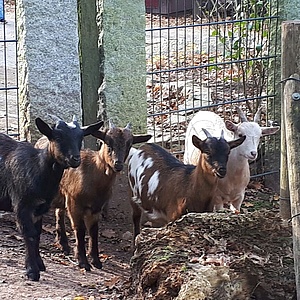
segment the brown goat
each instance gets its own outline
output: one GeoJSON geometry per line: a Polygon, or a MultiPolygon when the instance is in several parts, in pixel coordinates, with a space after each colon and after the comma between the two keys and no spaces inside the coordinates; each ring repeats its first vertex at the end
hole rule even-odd
{"type": "Polygon", "coordinates": [[[99,259],[98,240],[98,223],[99,215],[109,200],[112,194],[112,189],[117,173],[123,170],[124,163],[129,153],[132,144],[147,142],[152,137],[149,135],[133,135],[129,124],[123,129],[116,127],[111,123],[109,130],[93,133],[93,136],[97,137],[103,142],[99,151],[94,151],[87,149],[81,150],[81,165],[75,172],[67,170],[64,174],[60,186],[60,193],[53,203],[56,208],[56,217],[57,239],[65,253],[69,253],[70,251],[66,234],[64,220],[66,207],[76,239],[75,254],[80,268],[90,271],[91,267],[86,256],[85,241],[85,230],[86,228],[89,236],[89,248],[88,252],[91,258],[92,265],[97,268],[102,268],[102,264],[99,259]]]}
{"type": "Polygon", "coordinates": [[[154,144],[146,144],[137,149],[131,149],[128,161],[128,171],[129,181],[132,192],[132,198],[131,203],[133,210],[134,239],[140,231],[140,224],[141,214],[143,211],[151,222],[153,226],[162,226],[180,217],[185,211],[194,212],[209,212],[213,210],[213,205],[212,198],[216,189],[218,178],[223,178],[226,174],[226,166],[230,149],[237,147],[245,140],[245,136],[236,140],[228,142],[221,136],[221,138],[212,137],[204,128],[204,132],[208,135],[204,142],[195,136],[192,137],[193,143],[197,148],[201,150],[201,155],[197,166],[189,165],[184,164],[162,148],[154,144]]]}

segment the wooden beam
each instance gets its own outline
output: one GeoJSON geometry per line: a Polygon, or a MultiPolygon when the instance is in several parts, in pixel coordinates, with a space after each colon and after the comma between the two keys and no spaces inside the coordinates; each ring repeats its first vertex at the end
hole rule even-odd
{"type": "Polygon", "coordinates": [[[284,107],[283,107],[285,127],[286,141],[287,162],[289,183],[292,225],[293,233],[293,244],[294,262],[296,286],[298,298],[296,299],[300,299],[300,255],[299,257],[300,249],[300,149],[299,145],[300,139],[300,77],[297,73],[289,77],[296,79],[286,81],[284,89],[284,107]]]}
{"type": "MultiPolygon", "coordinates": [[[[290,76],[295,73],[300,74],[300,21],[294,20],[292,21],[287,21],[282,23],[282,39],[281,49],[282,47],[281,56],[281,79],[284,80],[290,76]]],[[[285,122],[283,110],[284,105],[283,101],[284,101],[283,89],[282,87],[281,108],[281,152],[280,182],[280,209],[281,217],[285,219],[290,219],[290,214],[289,185],[287,166],[287,156],[285,144],[286,144],[285,126],[285,122]]]]}

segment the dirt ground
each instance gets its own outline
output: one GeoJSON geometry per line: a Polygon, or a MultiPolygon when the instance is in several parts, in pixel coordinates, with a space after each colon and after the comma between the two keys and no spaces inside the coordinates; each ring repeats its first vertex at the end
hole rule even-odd
{"type": "MultiPolygon", "coordinates": [[[[178,291],[181,283],[187,282],[191,276],[190,272],[182,272],[182,254],[174,261],[174,255],[171,261],[165,260],[169,255],[157,260],[158,264],[164,262],[172,272],[162,272],[165,276],[159,276],[159,289],[153,287],[144,289],[139,286],[144,283],[137,278],[148,278],[154,271],[157,277],[157,269],[153,268],[153,257],[160,257],[162,249],[171,249],[163,241],[169,241],[170,245],[184,250],[176,250],[175,253],[189,253],[188,258],[190,262],[199,264],[203,257],[201,248],[209,237],[203,239],[200,234],[193,234],[193,245],[181,243],[184,239],[187,232],[200,232],[199,224],[185,231],[179,230],[180,238],[174,243],[172,236],[178,236],[178,231],[163,230],[163,238],[161,242],[157,238],[153,230],[146,229],[140,239],[143,241],[133,259],[134,265],[129,265],[132,257],[132,235],[127,179],[125,174],[121,174],[117,179],[113,196],[108,213],[108,219],[100,221],[99,246],[104,269],[100,270],[94,269],[90,272],[84,272],[78,268],[72,254],[68,256],[63,255],[56,247],[54,242],[55,232],[53,210],[45,216],[40,248],[42,256],[46,266],[46,271],[41,273],[41,278],[39,282],[32,282],[26,279],[24,265],[24,246],[22,238],[16,228],[13,214],[0,212],[0,299],[69,299],[73,300],[118,299],[159,299],[163,300],[174,299],[190,299],[188,298],[175,298],[176,292],[170,295],[170,286],[178,291]]],[[[282,297],[252,298],[261,300],[272,299],[278,300],[285,299],[293,299],[294,285],[293,260],[290,229],[286,228],[278,231],[279,227],[270,225],[278,222],[278,196],[267,189],[262,189],[258,183],[255,188],[247,191],[246,198],[243,204],[243,214],[247,215],[255,211],[262,210],[262,214],[253,218],[249,215],[249,224],[251,224],[251,234],[244,233],[245,245],[255,245],[247,250],[255,260],[252,270],[259,270],[260,277],[264,269],[268,271],[263,274],[265,282],[274,282],[282,297]],[[256,264],[256,259],[263,259],[264,265],[256,264]],[[256,245],[260,246],[259,255],[254,252],[258,249],[256,245]],[[269,257],[277,258],[274,264],[269,257]],[[271,211],[266,214],[266,209],[271,211]]],[[[220,226],[210,226],[209,236],[218,236],[226,226],[220,232],[220,226]]],[[[226,255],[240,257],[235,246],[231,252],[230,248],[226,255]]],[[[74,244],[73,234],[69,227],[69,240],[74,244]]],[[[249,298],[228,298],[244,300],[249,298]]],[[[208,221],[213,224],[215,217],[208,221]]],[[[239,265],[242,270],[244,266],[239,265]]],[[[214,300],[218,298],[207,298],[214,300]]]]}
{"type": "MultiPolygon", "coordinates": [[[[55,225],[54,212],[50,211],[45,217],[40,247],[42,257],[46,266],[46,271],[41,273],[40,282],[32,282],[26,279],[24,264],[24,243],[15,225],[13,213],[0,212],[0,299],[18,300],[23,299],[73,299],[80,300],[86,299],[90,300],[99,299],[125,299],[122,295],[122,284],[129,278],[129,264],[132,252],[131,245],[131,224],[126,177],[124,173],[117,178],[114,196],[111,202],[107,221],[101,220],[99,226],[100,230],[99,245],[103,266],[102,270],[94,269],[90,272],[85,272],[79,269],[72,255],[68,257],[62,254],[55,246],[54,240],[55,234],[55,225]]],[[[72,231],[69,230],[71,243],[74,243],[72,231]]]]}

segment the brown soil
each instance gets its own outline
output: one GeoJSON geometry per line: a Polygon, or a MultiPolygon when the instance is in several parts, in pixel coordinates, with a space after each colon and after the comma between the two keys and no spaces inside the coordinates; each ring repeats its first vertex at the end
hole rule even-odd
{"type": "MultiPolygon", "coordinates": [[[[24,243],[15,225],[13,214],[0,212],[0,299],[74,299],[78,300],[109,299],[163,299],[201,299],[199,298],[177,298],[179,291],[189,287],[190,278],[196,278],[192,271],[204,265],[219,266],[225,261],[234,261],[234,269],[229,269],[227,277],[237,276],[236,273],[249,274],[246,281],[246,289],[263,293],[261,297],[255,295],[250,299],[292,299],[295,288],[290,224],[283,226],[278,216],[278,196],[256,184],[257,190],[248,190],[241,217],[226,213],[219,216],[211,214],[203,219],[198,217],[192,222],[190,217],[188,223],[180,222],[165,229],[145,229],[139,239],[138,249],[130,263],[132,255],[130,206],[128,200],[128,190],[126,174],[122,174],[117,180],[107,219],[99,222],[100,231],[99,244],[103,266],[102,270],[93,269],[90,273],[79,270],[72,254],[68,257],[62,254],[54,244],[55,228],[54,214],[52,210],[45,216],[40,248],[47,270],[41,273],[40,282],[32,282],[26,279],[24,267],[24,243]],[[246,229],[241,236],[241,223],[246,229]],[[232,231],[232,235],[229,242],[228,232],[232,231]],[[200,226],[205,219],[206,226],[200,226]],[[220,246],[223,250],[220,260],[220,246]],[[219,240],[224,241],[220,245],[219,240]]],[[[73,234],[69,227],[70,241],[74,244],[73,234]]],[[[243,298],[227,298],[245,300],[249,298],[243,298]]],[[[210,297],[206,299],[222,299],[210,297]]]]}
{"type": "MultiPolygon", "coordinates": [[[[126,299],[122,296],[123,290],[122,283],[129,278],[129,264],[132,252],[130,209],[127,194],[127,184],[125,175],[118,177],[113,199],[110,205],[107,220],[101,220],[99,224],[100,231],[99,244],[103,266],[103,270],[93,269],[90,273],[79,269],[73,255],[65,256],[57,248],[54,243],[55,233],[55,225],[54,212],[50,211],[45,217],[40,246],[41,253],[47,270],[41,273],[40,282],[33,282],[26,279],[24,264],[24,254],[25,250],[23,241],[16,227],[13,213],[5,213],[0,211],[0,299],[78,299],[126,299]]],[[[74,242],[73,234],[69,227],[70,244],[74,242]]]]}

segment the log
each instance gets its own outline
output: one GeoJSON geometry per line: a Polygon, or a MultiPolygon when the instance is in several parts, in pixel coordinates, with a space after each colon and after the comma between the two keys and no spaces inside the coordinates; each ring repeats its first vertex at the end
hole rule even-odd
{"type": "Polygon", "coordinates": [[[286,142],[287,162],[289,183],[292,225],[293,235],[293,245],[294,261],[295,275],[297,294],[297,299],[300,299],[300,255],[299,257],[300,249],[300,171],[300,146],[299,148],[300,135],[300,77],[297,73],[289,77],[295,80],[288,80],[285,85],[284,90],[284,108],[283,106],[285,127],[286,142]]]}

